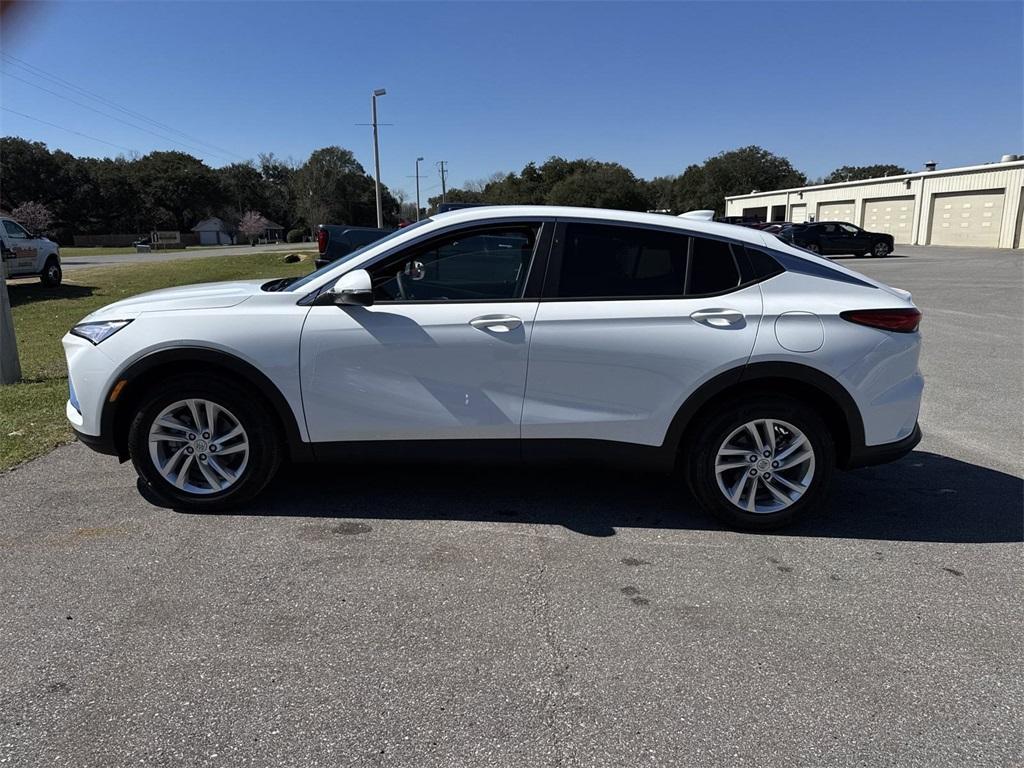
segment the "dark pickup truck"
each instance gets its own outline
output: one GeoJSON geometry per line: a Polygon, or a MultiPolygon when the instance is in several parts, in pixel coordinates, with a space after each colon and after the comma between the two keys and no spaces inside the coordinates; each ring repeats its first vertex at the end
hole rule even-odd
{"type": "Polygon", "coordinates": [[[359,227],[343,225],[332,225],[320,224],[317,233],[318,256],[315,261],[317,269],[354,251],[378,240],[388,234],[390,230],[366,227],[359,227]]]}

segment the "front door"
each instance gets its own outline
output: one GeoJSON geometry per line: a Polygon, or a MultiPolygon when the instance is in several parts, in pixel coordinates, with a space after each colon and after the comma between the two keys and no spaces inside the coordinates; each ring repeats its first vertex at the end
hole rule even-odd
{"type": "Polygon", "coordinates": [[[610,441],[660,447],[681,404],[698,386],[719,373],[745,365],[751,353],[763,310],[759,285],[744,285],[734,247],[724,241],[668,231],[610,224],[568,222],[557,234],[542,301],[534,324],[523,426],[523,455],[545,448],[535,440],[562,438],[610,441]]]}
{"type": "Polygon", "coordinates": [[[868,251],[871,245],[866,232],[858,227],[850,224],[843,223],[838,225],[844,236],[845,252],[857,254],[868,251]]]}
{"type": "Polygon", "coordinates": [[[516,222],[494,226],[480,226],[440,235],[391,255],[368,267],[375,288],[372,306],[312,306],[301,339],[302,392],[308,431],[313,442],[458,439],[519,440],[527,368],[528,346],[539,301],[526,290],[535,253],[543,251],[544,225],[538,222],[516,222]]]}
{"type": "Polygon", "coordinates": [[[38,241],[30,237],[28,232],[16,222],[5,219],[3,223],[5,239],[8,251],[5,260],[9,275],[33,274],[37,269],[38,241]]]}

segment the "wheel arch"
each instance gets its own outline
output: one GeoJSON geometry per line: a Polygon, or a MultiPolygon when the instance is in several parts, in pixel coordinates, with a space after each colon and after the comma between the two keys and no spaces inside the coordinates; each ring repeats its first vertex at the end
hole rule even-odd
{"type": "Polygon", "coordinates": [[[310,456],[309,444],[303,441],[295,415],[280,389],[261,371],[251,364],[227,352],[200,347],[177,347],[152,352],[135,361],[119,374],[105,400],[101,416],[101,434],[109,435],[116,455],[123,461],[128,458],[128,432],[136,406],[145,395],[149,384],[165,376],[193,372],[217,375],[225,379],[239,381],[251,387],[264,402],[285,439],[289,457],[294,460],[304,460],[310,456]],[[111,395],[118,386],[122,388],[112,402],[111,395]]]}
{"type": "Polygon", "coordinates": [[[662,447],[674,453],[688,448],[689,440],[703,416],[713,412],[717,405],[748,393],[767,393],[787,395],[811,404],[829,427],[835,442],[837,464],[841,467],[848,466],[851,458],[864,443],[864,427],[859,408],[845,387],[829,375],[809,366],[786,362],[757,362],[717,375],[696,390],[682,405],[670,425],[662,447]]]}

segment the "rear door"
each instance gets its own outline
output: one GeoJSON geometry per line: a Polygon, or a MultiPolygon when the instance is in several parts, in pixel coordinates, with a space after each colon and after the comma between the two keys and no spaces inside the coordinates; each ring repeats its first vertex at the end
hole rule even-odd
{"type": "Polygon", "coordinates": [[[302,332],[300,369],[307,428],[313,442],[475,439],[510,440],[511,450],[517,454],[526,377],[528,347],[538,302],[543,266],[534,272],[535,261],[546,256],[551,225],[533,219],[451,230],[387,256],[368,267],[374,286],[373,306],[312,306],[302,332]]]}
{"type": "Polygon", "coordinates": [[[721,372],[744,364],[751,353],[763,307],[758,285],[741,285],[739,263],[729,242],[673,230],[585,220],[561,222],[557,229],[543,294],[533,327],[522,429],[524,456],[540,447],[530,439],[591,439],[660,446],[680,405],[696,387],[721,372]]]}

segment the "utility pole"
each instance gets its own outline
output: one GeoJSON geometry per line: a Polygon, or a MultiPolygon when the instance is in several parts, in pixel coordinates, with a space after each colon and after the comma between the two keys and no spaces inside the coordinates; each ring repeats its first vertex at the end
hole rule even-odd
{"type": "Polygon", "coordinates": [[[440,174],[442,190],[442,203],[446,202],[446,167],[447,161],[441,159],[436,165],[438,166],[440,174]]]}
{"type": "Polygon", "coordinates": [[[420,221],[420,212],[421,208],[420,199],[420,184],[419,163],[423,161],[424,157],[417,157],[415,165],[416,198],[416,221],[420,221]]]}
{"type": "Polygon", "coordinates": [[[11,309],[6,282],[6,265],[3,261],[7,250],[5,244],[0,250],[0,385],[14,384],[20,380],[22,375],[18,353],[11,309]]]}
{"type": "Polygon", "coordinates": [[[382,200],[381,181],[378,133],[377,104],[377,98],[386,94],[386,90],[382,88],[373,90],[372,99],[372,120],[374,147],[375,175],[376,208],[377,218],[377,229],[383,228],[383,219],[382,200]]]}

